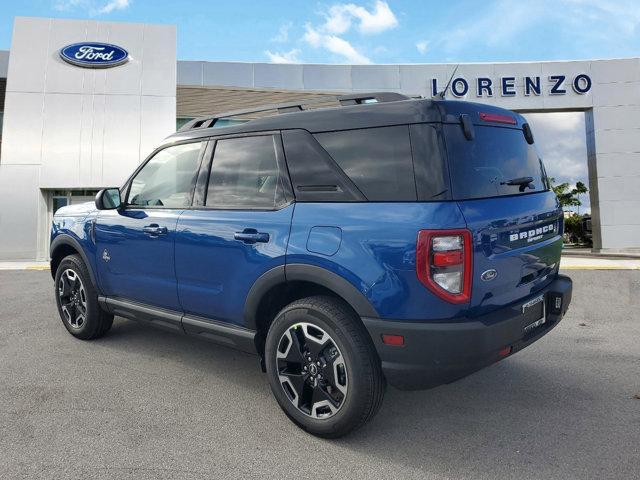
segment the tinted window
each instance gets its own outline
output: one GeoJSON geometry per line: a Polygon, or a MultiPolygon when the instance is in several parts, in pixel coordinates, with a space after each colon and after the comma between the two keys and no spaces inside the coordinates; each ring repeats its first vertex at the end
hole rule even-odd
{"type": "Polygon", "coordinates": [[[517,129],[483,126],[475,126],[475,139],[470,141],[465,139],[462,128],[458,125],[444,125],[453,195],[457,199],[468,199],[536,192],[548,189],[546,176],[542,162],[535,148],[527,143],[522,130],[517,129]],[[507,181],[531,177],[533,181],[528,185],[508,185],[507,181]]]}
{"type": "Polygon", "coordinates": [[[408,126],[386,127],[316,134],[316,139],[368,199],[374,201],[416,201],[416,192],[408,126]]]}
{"type": "Polygon", "coordinates": [[[328,154],[318,143],[308,131],[302,130],[290,130],[281,132],[286,155],[288,169],[294,189],[297,201],[307,202],[336,202],[365,201],[366,199],[359,190],[337,165],[328,154]]]}
{"type": "Polygon", "coordinates": [[[419,201],[441,201],[450,199],[450,192],[446,164],[441,146],[441,137],[439,126],[428,124],[415,124],[410,126],[410,132],[418,197],[419,201]]]}
{"type": "Polygon", "coordinates": [[[206,206],[222,208],[252,208],[271,209],[276,208],[283,203],[283,191],[277,163],[274,140],[273,136],[257,136],[219,140],[216,144],[209,181],[206,200],[206,206]]]}
{"type": "Polygon", "coordinates": [[[171,146],[160,151],[152,158],[146,164],[133,179],[128,197],[128,204],[138,206],[161,206],[175,208],[190,206],[193,182],[199,166],[199,158],[201,142],[171,146]]]}

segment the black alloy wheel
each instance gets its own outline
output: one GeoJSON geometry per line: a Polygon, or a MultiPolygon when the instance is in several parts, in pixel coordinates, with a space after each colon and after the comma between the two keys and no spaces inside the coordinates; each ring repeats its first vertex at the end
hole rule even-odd
{"type": "Polygon", "coordinates": [[[344,358],[332,337],[321,328],[310,323],[302,322],[292,326],[283,333],[279,342],[276,356],[280,383],[288,398],[297,409],[313,418],[328,418],[335,414],[342,407],[348,388],[348,375],[344,358]]]}

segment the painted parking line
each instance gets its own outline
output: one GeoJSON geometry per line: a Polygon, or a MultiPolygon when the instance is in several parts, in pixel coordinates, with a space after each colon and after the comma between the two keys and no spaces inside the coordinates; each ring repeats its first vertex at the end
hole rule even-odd
{"type": "Polygon", "coordinates": [[[559,270],[640,270],[640,267],[636,266],[609,266],[587,265],[579,265],[565,266],[561,265],[559,270]]]}

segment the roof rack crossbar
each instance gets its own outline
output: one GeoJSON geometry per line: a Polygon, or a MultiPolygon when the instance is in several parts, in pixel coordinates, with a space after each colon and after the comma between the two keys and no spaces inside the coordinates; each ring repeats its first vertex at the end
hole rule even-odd
{"type": "Polygon", "coordinates": [[[297,101],[275,104],[270,104],[225,112],[212,116],[199,117],[185,124],[177,131],[184,131],[203,128],[210,128],[220,119],[274,110],[279,113],[289,113],[305,110],[304,106],[328,102],[326,101],[337,100],[341,106],[345,106],[372,103],[380,103],[404,100],[410,99],[410,97],[394,92],[373,92],[371,93],[363,93],[343,95],[329,95],[317,98],[313,98],[302,101],[297,101]]]}

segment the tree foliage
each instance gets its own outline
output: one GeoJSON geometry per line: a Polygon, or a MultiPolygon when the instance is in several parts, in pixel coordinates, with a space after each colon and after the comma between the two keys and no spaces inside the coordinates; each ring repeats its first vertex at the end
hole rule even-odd
{"type": "Polygon", "coordinates": [[[556,185],[555,184],[555,179],[551,177],[549,180],[552,186],[554,192],[558,198],[562,207],[581,206],[582,204],[579,199],[579,195],[587,193],[588,189],[583,182],[578,181],[575,187],[570,189],[570,185],[566,182],[556,185]]]}

